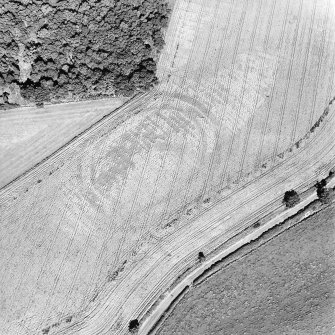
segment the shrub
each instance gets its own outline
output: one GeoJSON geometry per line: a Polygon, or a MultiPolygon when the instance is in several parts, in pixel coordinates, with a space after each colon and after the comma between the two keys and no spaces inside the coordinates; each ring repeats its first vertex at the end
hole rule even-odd
{"type": "Polygon", "coordinates": [[[8,92],[3,92],[2,97],[3,95],[3,100],[4,104],[8,104],[8,100],[9,94],[8,92]]]}
{"type": "Polygon", "coordinates": [[[333,194],[331,190],[327,188],[323,188],[322,190],[318,190],[317,193],[318,197],[323,204],[330,204],[332,202],[333,196],[332,196],[333,194]]]}
{"type": "Polygon", "coordinates": [[[319,182],[316,183],[317,193],[317,195],[320,201],[324,204],[329,204],[332,202],[332,198],[333,198],[331,189],[327,188],[326,187],[327,183],[325,179],[324,179],[319,182]]]}
{"type": "Polygon", "coordinates": [[[42,329],[42,334],[48,334],[50,331],[50,327],[42,329]]]}
{"type": "Polygon", "coordinates": [[[283,202],[286,206],[287,208],[291,208],[293,207],[300,202],[300,198],[298,194],[295,190],[288,190],[290,191],[286,191],[284,197],[283,202]]]}
{"type": "Polygon", "coordinates": [[[256,221],[253,225],[253,229],[254,227],[255,229],[260,227],[261,223],[260,225],[260,221],[256,221]]]}
{"type": "Polygon", "coordinates": [[[132,333],[136,333],[138,331],[139,327],[139,321],[136,319],[132,320],[129,323],[129,331],[132,333]]]}
{"type": "Polygon", "coordinates": [[[203,262],[206,258],[203,252],[201,250],[198,254],[198,260],[201,262],[203,262]]]}

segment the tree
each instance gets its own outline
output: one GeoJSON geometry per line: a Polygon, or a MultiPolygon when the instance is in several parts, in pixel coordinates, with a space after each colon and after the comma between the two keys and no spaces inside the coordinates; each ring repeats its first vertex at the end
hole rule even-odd
{"type": "Polygon", "coordinates": [[[291,208],[293,207],[300,202],[300,197],[296,191],[294,190],[288,190],[290,191],[286,191],[283,199],[283,203],[285,204],[287,208],[291,208]]]}
{"type": "Polygon", "coordinates": [[[8,100],[9,94],[8,92],[3,92],[3,100],[4,104],[8,104],[8,100]]]}
{"type": "Polygon", "coordinates": [[[69,95],[79,99],[111,95],[131,95],[135,92],[147,90],[157,83],[156,70],[156,63],[164,42],[164,29],[166,28],[170,11],[166,0],[120,0],[116,1],[86,0],[57,1],[43,0],[31,0],[27,1],[5,0],[1,7],[0,26],[0,83],[10,84],[14,83],[20,86],[22,96],[26,99],[32,101],[65,100],[69,95]]]}
{"type": "Polygon", "coordinates": [[[203,252],[201,250],[198,254],[198,260],[201,262],[203,262],[206,258],[203,252]]]}
{"type": "Polygon", "coordinates": [[[325,179],[324,179],[319,182],[316,183],[317,195],[320,201],[324,204],[330,204],[332,201],[332,190],[328,188],[326,188],[327,183],[325,179]]]}
{"type": "Polygon", "coordinates": [[[132,333],[136,333],[138,331],[139,327],[139,321],[136,319],[134,319],[129,322],[129,327],[128,327],[130,332],[132,333]]]}
{"type": "Polygon", "coordinates": [[[255,228],[255,229],[260,227],[260,225],[261,225],[259,220],[257,221],[253,224],[253,228],[255,228]]]}

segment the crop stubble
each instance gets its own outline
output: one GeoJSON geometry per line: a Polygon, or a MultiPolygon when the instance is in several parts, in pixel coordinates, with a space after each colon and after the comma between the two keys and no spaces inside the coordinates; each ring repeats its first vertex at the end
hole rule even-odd
{"type": "MultiPolygon", "coordinates": [[[[68,149],[61,167],[24,193],[24,185],[29,184],[30,174],[2,192],[2,232],[4,249],[2,287],[11,286],[4,295],[4,328],[8,334],[35,333],[59,321],[51,330],[64,334],[105,334],[111,326],[113,333],[125,333],[129,319],[138,315],[158,297],[180,271],[192,261],[193,253],[202,244],[214,245],[220,231],[225,239],[245,224],[228,223],[221,228],[218,213],[226,206],[233,215],[244,217],[244,211],[239,214],[228,196],[213,219],[201,228],[190,221],[178,219],[188,206],[201,208],[202,201],[216,191],[237,182],[268,159],[273,158],[302,136],[323,110],[334,93],[334,74],[326,70],[333,69],[334,33],[332,26],[334,7],[330,1],[321,1],[324,6],[305,1],[231,1],[181,0],[176,2],[159,70],[161,85],[137,103],[125,108],[124,112],[136,108],[137,114],[114,129],[113,120],[68,149]],[[311,55],[302,62],[300,55],[306,42],[311,55]],[[179,247],[173,243],[177,233],[186,235],[179,247]],[[189,228],[205,235],[190,239],[189,228]],[[114,281],[107,280],[116,270],[120,274],[114,281]],[[65,318],[73,314],[72,324],[65,323],[65,318]],[[321,79],[313,80],[319,72],[326,75],[321,79]],[[15,199],[9,197],[16,187],[15,199]],[[314,29],[314,22],[318,22],[320,29],[314,29]],[[172,272],[161,271],[164,267],[168,267],[172,272]],[[330,83],[325,89],[322,85],[325,81],[330,83]],[[131,285],[137,282],[138,291],[131,285]],[[100,309],[107,302],[108,309],[100,309]],[[146,274],[143,269],[151,265],[146,274]]],[[[47,166],[47,162],[32,173],[35,178],[47,166]]],[[[257,203],[268,203],[263,194],[257,203]]],[[[250,193],[257,197],[259,185],[250,193]]],[[[292,174],[296,171],[293,161],[292,174]]]]}

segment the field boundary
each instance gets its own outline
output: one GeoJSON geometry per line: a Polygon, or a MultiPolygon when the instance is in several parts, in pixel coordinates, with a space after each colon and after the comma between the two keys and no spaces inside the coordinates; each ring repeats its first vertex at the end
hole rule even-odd
{"type": "MultiPolygon", "coordinates": [[[[322,204],[316,195],[316,191],[311,195],[308,193],[314,188],[310,188],[302,194],[307,194],[307,198],[295,207],[283,213],[294,212],[276,223],[278,216],[261,225],[258,229],[254,229],[252,233],[249,234],[214,256],[205,262],[193,268],[193,272],[190,273],[188,277],[194,277],[190,281],[186,278],[172,289],[170,293],[166,292],[156,304],[159,310],[159,303],[163,304],[165,299],[172,298],[171,303],[165,308],[156,321],[150,328],[144,329],[150,321],[150,314],[144,322],[138,333],[152,335],[156,334],[163,322],[167,319],[178,303],[192,288],[201,284],[216,273],[223,270],[223,263],[227,262],[226,267],[242,258],[256,249],[265,244],[285,231],[297,225],[305,220],[335,203],[334,199],[331,204],[322,204]],[[187,279],[187,283],[178,294],[174,294],[173,291],[178,289],[182,284],[187,279]],[[204,270],[198,275],[194,276],[195,273],[202,269],[204,270]],[[312,197],[313,199],[306,204],[304,202],[312,197]],[[235,257],[237,252],[241,252],[241,256],[235,257]],[[251,250],[242,250],[250,246],[251,250]],[[268,238],[265,237],[270,234],[268,238]]],[[[330,175],[327,179],[327,187],[331,187],[334,194],[335,190],[335,177],[330,175]]],[[[221,250],[222,246],[217,248],[221,250]]]]}
{"type": "MultiPolygon", "coordinates": [[[[140,318],[142,326],[140,327],[139,334],[154,334],[156,328],[156,323],[161,323],[160,319],[166,317],[166,311],[168,311],[172,305],[176,305],[180,293],[173,294],[173,291],[178,289],[179,286],[189,277],[207,264],[209,267],[214,263],[213,259],[214,259],[223,252],[219,250],[223,247],[219,245],[208,254],[213,255],[210,266],[208,262],[204,263],[199,267],[197,263],[194,267],[188,268],[171,284],[170,288],[166,291],[161,296],[147,311],[143,311],[142,317],[140,318]],[[157,317],[157,311],[160,309],[159,306],[165,304],[164,311],[157,317]],[[169,297],[173,300],[166,306],[166,301],[169,297]],[[153,314],[156,314],[154,323],[150,320],[153,314]],[[151,326],[147,325],[151,322],[151,326]]],[[[316,135],[317,130],[324,122],[330,111],[330,107],[335,101],[335,97],[332,97],[320,116],[308,132],[290,147],[277,155],[277,157],[284,161],[285,157],[308,142],[312,134],[316,135]]],[[[228,249],[241,242],[241,237],[252,225],[252,222],[250,226],[225,242],[225,245],[238,237],[240,238],[238,242],[233,242],[233,245],[228,247],[228,249]]],[[[274,220],[278,219],[278,214],[276,217],[270,216],[280,208],[275,208],[273,212],[267,213],[262,217],[262,219],[270,217],[269,222],[263,224],[259,230],[264,228],[268,224],[274,220]]],[[[301,208],[301,203],[289,211],[298,210],[293,215],[297,215],[299,211],[303,211],[310,203],[306,204],[301,208]]],[[[302,194],[308,194],[308,198],[314,194],[315,198],[316,192],[310,194],[313,187],[308,186],[306,189],[302,190],[302,194]]],[[[195,284],[193,280],[183,287],[182,292],[186,293],[187,287],[189,288],[195,284]]],[[[236,249],[228,253],[231,254],[247,243],[250,243],[255,238],[251,238],[236,249]]],[[[280,222],[264,230],[261,234],[256,237],[257,239],[266,231],[281,223],[280,222]]],[[[242,242],[255,233],[255,229],[254,232],[242,237],[242,242]]],[[[262,168],[268,168],[268,162],[262,163],[262,168]]],[[[251,181],[248,181],[240,183],[243,185],[235,185],[243,187],[251,181]]],[[[334,167],[330,167],[327,171],[334,171],[334,167]]],[[[283,222],[291,217],[291,216],[285,218],[283,222]]],[[[219,189],[219,193],[223,191],[223,189],[219,189]]],[[[220,259],[227,257],[223,255],[220,259]]],[[[198,274],[195,278],[199,278],[198,274]]],[[[284,214],[289,212],[287,210],[284,214]]]]}
{"type": "MultiPolygon", "coordinates": [[[[207,194],[203,200],[203,203],[211,202],[211,199],[215,199],[209,208],[213,208],[217,202],[221,199],[220,195],[228,189],[232,188],[233,191],[238,190],[245,187],[262,175],[263,173],[272,168],[285,161],[286,158],[289,158],[292,153],[302,147],[307,143],[311,136],[317,135],[318,129],[323,123],[330,111],[330,107],[335,101],[335,96],[329,101],[328,105],[315,123],[305,135],[303,136],[290,147],[276,155],[276,160],[274,161],[268,159],[262,162],[259,169],[245,175],[241,176],[240,180],[233,181],[231,186],[220,187],[213,189],[211,193],[207,194]]],[[[182,219],[193,220],[193,215],[197,216],[201,212],[201,204],[199,207],[199,199],[196,200],[185,205],[182,210],[178,209],[175,213],[170,213],[169,219],[165,226],[171,225],[175,222],[182,219]],[[192,217],[187,213],[192,212],[192,217]]],[[[335,114],[335,110],[331,112],[335,114]]]]}
{"type": "MultiPolygon", "coordinates": [[[[124,103],[124,104],[108,113],[88,127],[82,131],[56,150],[37,163],[29,169],[22,173],[11,181],[0,188],[1,192],[5,191],[12,185],[22,179],[34,170],[49,160],[60,154],[67,148],[72,145],[74,145],[81,140],[84,135],[88,135],[93,132],[99,129],[99,127],[104,126],[107,121],[109,121],[110,117],[114,116],[114,114],[122,112],[124,108],[143,97],[149,93],[139,93],[124,103]]],[[[126,117],[123,122],[130,118],[134,114],[136,114],[136,109],[126,117]]]]}
{"type": "MultiPolygon", "coordinates": [[[[330,204],[324,204],[317,198],[306,205],[304,208],[299,210],[294,214],[286,219],[265,231],[260,234],[257,238],[250,241],[250,245],[255,242],[259,241],[260,243],[249,251],[245,252],[238,258],[234,257],[234,254],[249,245],[247,244],[243,245],[240,249],[238,249],[233,253],[218,261],[205,271],[193,281],[193,286],[198,286],[209,278],[221,269],[216,269],[231,256],[235,258],[226,264],[228,265],[238,260],[254,250],[282,233],[287,229],[291,228],[314,215],[325,209],[335,203],[335,199],[334,198],[330,204]],[[261,238],[273,232],[277,229],[279,230],[282,225],[283,229],[275,233],[275,234],[264,241],[261,241],[261,238]],[[287,222],[288,226],[287,227],[283,227],[287,222]],[[209,269],[211,272],[206,273],[209,269]]],[[[332,185],[331,190],[332,194],[335,194],[335,181],[333,177],[330,177],[329,180],[332,180],[332,185]]],[[[308,193],[314,188],[311,188],[303,193],[308,193]]]]}

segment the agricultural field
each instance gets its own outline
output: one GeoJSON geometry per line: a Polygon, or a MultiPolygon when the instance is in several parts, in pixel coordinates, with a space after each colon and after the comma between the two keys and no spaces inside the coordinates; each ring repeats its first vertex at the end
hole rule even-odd
{"type": "Polygon", "coordinates": [[[334,334],[335,324],[334,312],[335,308],[335,247],[334,243],[335,231],[335,205],[333,205],[281,233],[255,249],[251,246],[237,259],[230,263],[222,265],[215,274],[187,293],[179,303],[156,334],[162,335],[195,334],[232,334],[237,335],[244,334],[317,335],[334,334]]]}
{"type": "MultiPolygon", "coordinates": [[[[159,85],[149,92],[135,97],[25,175],[0,190],[1,303],[0,328],[7,335],[56,334],[127,334],[129,321],[133,319],[149,319],[148,311],[181,274],[196,263],[199,249],[208,253],[251,225],[257,219],[282,206],[281,199],[286,190],[294,188],[301,192],[312,186],[317,179],[324,178],[335,164],[335,110],[334,106],[335,4],[332,0],[297,1],[287,0],[176,0],[165,38],[166,42],[158,64],[159,85]],[[311,128],[321,115],[325,115],[311,133],[311,128]]],[[[146,330],[139,328],[139,334],[145,334],[146,330]]]]}
{"type": "Polygon", "coordinates": [[[53,153],[80,133],[99,120],[123,104],[126,100],[122,98],[109,99],[96,101],[58,105],[47,105],[43,108],[23,107],[0,112],[0,187],[4,186],[28,170],[53,153]]]}

